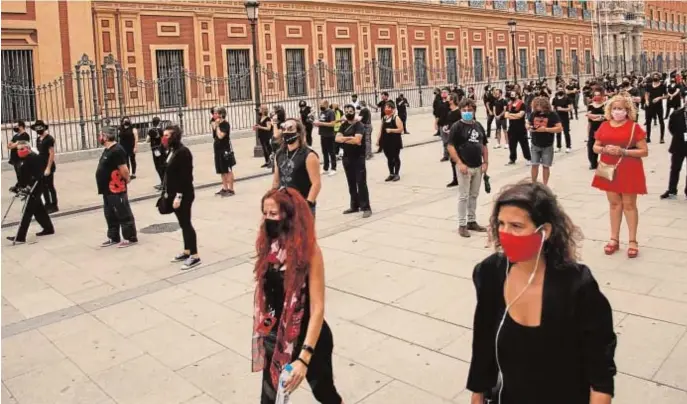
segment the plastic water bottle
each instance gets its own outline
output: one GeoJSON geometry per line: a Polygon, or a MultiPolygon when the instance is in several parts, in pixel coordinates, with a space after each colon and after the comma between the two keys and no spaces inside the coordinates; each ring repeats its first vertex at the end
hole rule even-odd
{"type": "Polygon", "coordinates": [[[281,373],[279,378],[275,404],[289,404],[290,402],[289,394],[285,389],[285,384],[287,380],[288,380],[293,369],[291,364],[287,364],[281,373]]]}

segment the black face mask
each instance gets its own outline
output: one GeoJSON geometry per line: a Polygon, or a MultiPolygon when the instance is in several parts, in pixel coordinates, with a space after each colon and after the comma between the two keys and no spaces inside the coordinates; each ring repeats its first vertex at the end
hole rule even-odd
{"type": "Polygon", "coordinates": [[[295,143],[298,139],[299,138],[299,134],[297,133],[284,133],[284,140],[287,144],[291,144],[295,143]]]}
{"type": "Polygon", "coordinates": [[[350,121],[354,119],[355,117],[355,113],[352,114],[348,113],[350,114],[345,114],[345,118],[350,121]]]}
{"type": "Polygon", "coordinates": [[[326,107],[320,107],[321,112],[322,111],[325,111],[326,109],[326,107]]]}
{"type": "Polygon", "coordinates": [[[559,91],[558,93],[557,91],[557,96],[559,97],[563,97],[565,94],[565,92],[563,91],[559,91]]]}
{"type": "Polygon", "coordinates": [[[36,133],[40,136],[42,136],[45,132],[45,130],[37,130],[36,133]]]}
{"type": "Polygon", "coordinates": [[[264,223],[265,231],[270,239],[274,239],[278,238],[281,232],[282,225],[282,221],[280,220],[269,219],[265,218],[264,223]]]}
{"type": "Polygon", "coordinates": [[[19,128],[17,127],[13,127],[13,131],[14,133],[18,133],[19,132],[19,128]]]}

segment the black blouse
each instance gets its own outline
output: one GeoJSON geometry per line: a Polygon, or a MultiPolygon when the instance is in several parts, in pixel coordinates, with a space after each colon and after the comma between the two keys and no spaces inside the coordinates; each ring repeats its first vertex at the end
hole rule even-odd
{"type": "MultiPolygon", "coordinates": [[[[507,319],[499,337],[499,359],[504,379],[502,404],[548,404],[554,402],[558,404],[589,404],[590,388],[597,392],[613,395],[616,370],[614,359],[616,343],[610,304],[600,290],[588,267],[581,264],[566,264],[557,266],[548,264],[544,280],[541,323],[539,327],[528,329],[519,329],[520,325],[507,319]],[[529,350],[529,364],[523,363],[522,353],[515,350],[529,350]]],[[[496,385],[498,370],[495,354],[495,341],[497,329],[505,310],[503,291],[508,262],[502,254],[493,254],[475,267],[473,277],[477,295],[477,304],[474,317],[472,357],[467,384],[469,390],[475,392],[487,392],[496,385]]]]}
{"type": "Polygon", "coordinates": [[[169,198],[174,198],[177,193],[182,193],[185,198],[194,193],[193,180],[193,158],[190,150],[185,145],[180,145],[177,150],[171,151],[172,155],[168,160],[165,173],[166,187],[169,198]]]}

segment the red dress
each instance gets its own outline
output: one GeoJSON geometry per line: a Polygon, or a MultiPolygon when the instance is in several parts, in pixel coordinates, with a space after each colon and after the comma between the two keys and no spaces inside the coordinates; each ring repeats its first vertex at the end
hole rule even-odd
{"type": "MultiPolygon", "coordinates": [[[[592,182],[592,186],[601,190],[617,193],[626,194],[647,194],[647,190],[645,174],[642,159],[638,158],[625,156],[622,159],[616,169],[614,181],[609,181],[604,178],[595,175],[592,182]]],[[[599,141],[602,145],[611,145],[618,146],[622,148],[634,148],[638,142],[646,139],[646,133],[642,127],[635,122],[628,119],[626,123],[620,127],[613,128],[609,122],[603,122],[595,134],[595,140],[599,141]],[[633,125],[636,125],[634,132],[632,143],[628,147],[633,125]]],[[[600,158],[602,162],[611,165],[615,165],[620,157],[601,153],[600,158]]]]}

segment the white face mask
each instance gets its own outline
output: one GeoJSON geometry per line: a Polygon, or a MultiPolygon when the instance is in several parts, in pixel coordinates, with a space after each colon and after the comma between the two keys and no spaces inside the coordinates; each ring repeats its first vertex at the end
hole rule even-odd
{"type": "Polygon", "coordinates": [[[613,120],[618,121],[622,121],[626,119],[627,117],[627,113],[626,109],[614,108],[611,113],[613,120]]]}

